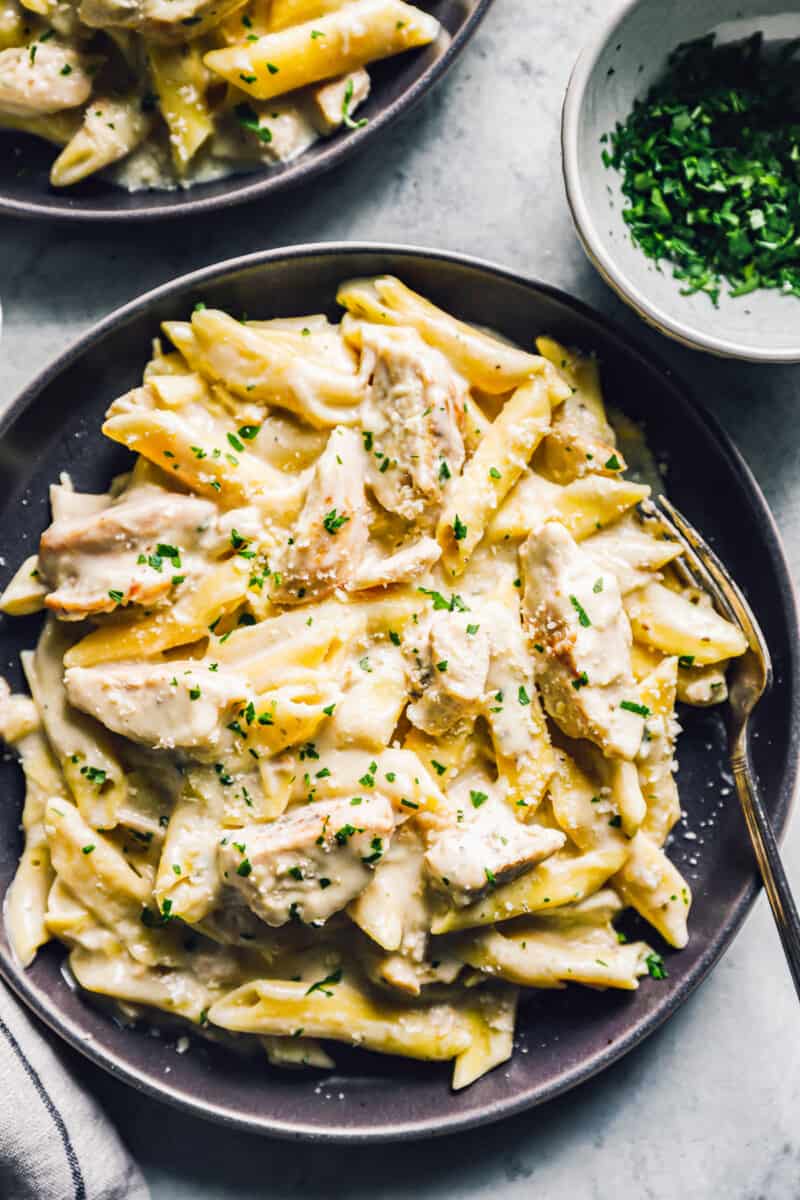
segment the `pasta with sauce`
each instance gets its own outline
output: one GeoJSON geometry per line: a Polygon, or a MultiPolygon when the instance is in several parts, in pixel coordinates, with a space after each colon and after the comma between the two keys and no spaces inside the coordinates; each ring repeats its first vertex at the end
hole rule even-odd
{"type": "Polygon", "coordinates": [[[383,1053],[454,1062],[453,1086],[463,1087],[511,1056],[519,990],[580,985],[636,989],[642,976],[664,977],[658,951],[618,934],[614,921],[631,906],[675,949],[686,944],[691,890],[663,849],[680,810],[674,771],[676,697],[700,705],[724,699],[725,663],[745,650],[742,634],[682,584],[673,564],[680,551],[644,505],[650,489],[631,480],[604,407],[597,363],[544,337],[534,354],[459,321],[390,277],[344,282],[337,295],[346,315],[239,321],[199,303],[188,321],[166,321],[140,386],[110,403],[102,432],[133,452],[132,467],[101,496],[76,492],[66,476],[51,491],[53,521],[2,594],[5,613],[46,613],[40,641],[23,659],[31,696],[1,694],[0,727],[26,772],[25,847],[7,904],[9,935],[24,964],[53,936],[65,944],[77,983],[150,1021],[167,1012],[209,1035],[248,1039],[276,1064],[330,1067],[329,1042],[345,1042],[383,1053]]]}
{"type": "Polygon", "coordinates": [[[99,172],[128,189],[184,187],[244,170],[294,159],[320,137],[367,123],[353,115],[370,94],[369,64],[432,43],[442,32],[436,17],[402,0],[168,0],[83,0],[73,5],[59,0],[0,0],[0,127],[31,133],[60,147],[49,177],[53,187],[70,187],[99,172]]]}

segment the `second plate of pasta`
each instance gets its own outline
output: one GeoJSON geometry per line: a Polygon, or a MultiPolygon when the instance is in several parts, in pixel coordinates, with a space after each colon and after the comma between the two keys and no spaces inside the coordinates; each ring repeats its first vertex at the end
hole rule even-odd
{"type": "MultiPolygon", "coordinates": [[[[678,552],[646,505],[666,454],[674,498],[714,534],[752,595],[791,689],[793,612],[780,551],[756,490],[730,449],[662,375],[593,318],[555,294],[473,264],[406,252],[353,250],[280,253],[198,274],[129,306],[23,404],[5,442],[23,464],[32,413],[97,378],[79,414],[62,413],[31,478],[27,548],[5,534],[4,655],[10,680],[0,695],[0,728],[24,771],[23,848],[4,847],[6,973],[25,998],[74,1041],[78,1025],[133,1082],[250,1127],[338,1137],[417,1133],[484,1120],[567,1087],[628,1048],[690,991],[732,933],[753,892],[737,810],[731,803],[718,708],[726,700],[726,664],[746,649],[741,634],[681,581],[678,552]],[[153,1075],[147,1040],[109,1017],[193,1047],[164,1080],[153,1075]],[[754,526],[746,566],[725,538],[735,508],[737,533],[754,526]],[[333,1081],[347,1099],[333,1122],[318,1098],[333,1081]]],[[[765,787],[779,825],[793,787],[791,708],[767,700],[765,787]]],[[[5,765],[8,792],[20,796],[20,775],[5,765]]]]}
{"type": "Polygon", "coordinates": [[[476,28],[491,0],[433,0],[421,7],[402,0],[184,0],[175,5],[152,0],[126,7],[104,0],[86,0],[73,7],[28,0],[5,0],[0,14],[0,211],[21,215],[92,219],[151,219],[209,209],[263,195],[328,169],[406,110],[445,72],[476,28]]]}

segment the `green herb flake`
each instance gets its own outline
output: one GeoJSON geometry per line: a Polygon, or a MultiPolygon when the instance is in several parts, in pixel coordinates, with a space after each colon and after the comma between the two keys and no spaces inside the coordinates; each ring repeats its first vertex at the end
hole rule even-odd
{"type": "Polygon", "coordinates": [[[488,799],[488,794],[475,790],[470,790],[470,797],[472,805],[476,809],[480,808],[488,799]]]}
{"type": "Polygon", "coordinates": [[[640,703],[624,700],[619,705],[620,709],[631,712],[644,718],[648,718],[651,714],[649,707],[640,703]]]}
{"type": "Polygon", "coordinates": [[[668,973],[664,964],[663,958],[658,952],[652,952],[646,957],[645,962],[650,976],[655,980],[663,980],[668,977],[668,973]]]}
{"type": "Polygon", "coordinates": [[[577,615],[580,626],[586,628],[590,627],[592,623],[585,609],[575,595],[570,595],[569,598],[571,604],[577,615]]]}
{"type": "Polygon", "coordinates": [[[347,80],[343,97],[342,108],[342,121],[346,128],[353,129],[359,129],[364,127],[368,123],[366,117],[355,121],[351,114],[351,108],[354,92],[354,85],[352,77],[347,80]]]}
{"type": "Polygon", "coordinates": [[[342,969],[338,969],[323,979],[315,982],[306,990],[305,995],[310,995],[317,991],[321,991],[328,997],[332,996],[333,992],[327,989],[341,982],[343,974],[342,969]]]}
{"type": "Polygon", "coordinates": [[[329,535],[335,536],[340,528],[351,519],[350,517],[342,514],[337,514],[336,508],[332,508],[325,516],[323,520],[323,527],[329,535]]]}

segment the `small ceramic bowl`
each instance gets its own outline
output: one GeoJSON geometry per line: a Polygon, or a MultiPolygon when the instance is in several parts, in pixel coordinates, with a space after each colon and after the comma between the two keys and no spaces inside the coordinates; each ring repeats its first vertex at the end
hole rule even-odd
{"type": "Polygon", "coordinates": [[[716,308],[706,294],[680,295],[681,282],[674,279],[670,262],[656,263],[635,246],[621,215],[627,202],[621,191],[621,174],[603,165],[601,138],[629,115],[635,99],[641,99],[664,71],[669,53],[679,44],[715,31],[719,41],[737,40],[762,30],[766,40],[800,37],[800,2],[794,0],[657,0],[631,0],[606,21],[594,41],[584,49],[576,65],[565,98],[562,121],[563,168],[569,206],[586,253],[608,283],[647,322],[686,345],[720,355],[762,362],[800,362],[800,298],[764,289],[733,300],[724,285],[716,308]]]}

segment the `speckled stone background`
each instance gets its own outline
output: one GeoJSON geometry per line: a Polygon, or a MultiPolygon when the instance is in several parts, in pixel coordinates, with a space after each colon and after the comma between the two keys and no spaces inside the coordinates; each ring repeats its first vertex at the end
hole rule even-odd
{"type": "MultiPolygon", "coordinates": [[[[0,402],[8,402],[45,362],[109,309],[188,269],[255,249],[313,240],[361,239],[418,243],[481,255],[561,286],[630,326],[687,377],[745,452],[782,528],[795,578],[800,570],[800,481],[798,467],[800,367],[762,368],[724,363],[680,349],[646,330],[609,292],[582,255],[570,223],[560,176],[559,119],[563,91],[580,46],[617,0],[497,0],[478,34],[444,84],[378,147],[321,181],[275,202],[237,209],[227,216],[138,228],[60,228],[6,221],[0,225],[0,291],[6,323],[0,349],[0,402]]],[[[140,1096],[72,1057],[146,1171],[155,1200],[320,1200],[331,1197],[431,1200],[488,1197],[516,1200],[535,1195],[548,1200],[710,1200],[798,1200],[800,1185],[800,1015],[764,898],[711,978],[668,1025],[606,1074],[550,1105],[487,1129],[430,1143],[357,1149],[289,1145],[260,1140],[195,1121],[140,1096]]],[[[800,827],[795,823],[785,843],[788,864],[800,888],[800,827]]]]}

